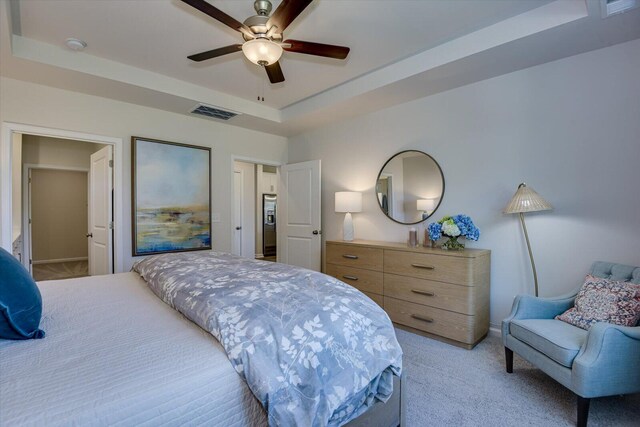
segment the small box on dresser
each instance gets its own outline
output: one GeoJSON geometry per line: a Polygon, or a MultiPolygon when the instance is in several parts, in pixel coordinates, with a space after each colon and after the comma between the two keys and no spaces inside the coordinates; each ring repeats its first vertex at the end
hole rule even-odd
{"type": "Polygon", "coordinates": [[[446,251],[439,249],[407,246],[401,243],[356,240],[352,242],[326,241],[325,272],[357,288],[385,309],[394,323],[407,330],[471,349],[489,333],[490,250],[481,249],[466,249],[462,251],[446,251]]]}

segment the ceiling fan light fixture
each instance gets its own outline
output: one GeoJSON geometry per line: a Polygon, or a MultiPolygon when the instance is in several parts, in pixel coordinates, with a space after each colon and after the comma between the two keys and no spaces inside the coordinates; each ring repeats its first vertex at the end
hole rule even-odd
{"type": "Polygon", "coordinates": [[[253,63],[257,65],[266,66],[276,63],[280,58],[283,52],[283,48],[277,43],[265,38],[257,38],[245,42],[242,46],[242,50],[246,58],[253,63]]]}

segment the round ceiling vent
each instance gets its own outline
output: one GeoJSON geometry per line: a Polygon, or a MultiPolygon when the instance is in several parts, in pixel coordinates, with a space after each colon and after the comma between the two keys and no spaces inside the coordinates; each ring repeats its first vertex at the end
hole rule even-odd
{"type": "Polygon", "coordinates": [[[65,45],[69,48],[75,51],[81,51],[87,47],[87,43],[79,39],[75,38],[69,38],[65,40],[65,45]]]}

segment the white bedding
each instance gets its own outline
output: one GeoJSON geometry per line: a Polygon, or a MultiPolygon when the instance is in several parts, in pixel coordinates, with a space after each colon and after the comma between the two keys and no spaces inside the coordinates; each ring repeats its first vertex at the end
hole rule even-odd
{"type": "Polygon", "coordinates": [[[47,334],[42,340],[14,341],[0,340],[0,426],[31,425],[182,425],[247,426],[266,425],[266,417],[262,407],[232,367],[223,349],[214,338],[165,304],[152,293],[136,272],[117,275],[44,282],[38,284],[43,298],[43,316],[41,327],[47,334]]]}

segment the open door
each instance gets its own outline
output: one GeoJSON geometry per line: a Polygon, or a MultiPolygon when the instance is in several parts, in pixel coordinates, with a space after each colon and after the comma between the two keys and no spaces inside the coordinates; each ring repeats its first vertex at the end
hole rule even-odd
{"type": "Polygon", "coordinates": [[[280,168],[280,184],[278,190],[278,204],[277,208],[278,220],[278,261],[283,263],[302,267],[317,271],[321,271],[321,164],[319,159],[300,163],[285,165],[280,168]]]}
{"type": "Polygon", "coordinates": [[[91,155],[90,164],[89,193],[89,233],[87,234],[89,247],[88,252],[88,261],[89,275],[98,275],[111,274],[113,270],[112,248],[113,244],[113,234],[112,201],[113,179],[112,169],[113,165],[113,146],[107,146],[91,155]]]}

